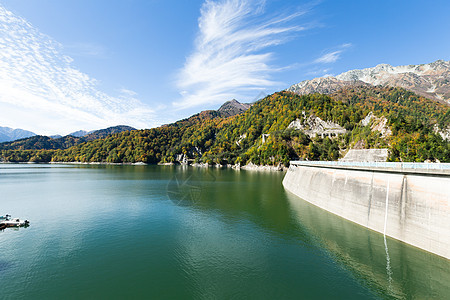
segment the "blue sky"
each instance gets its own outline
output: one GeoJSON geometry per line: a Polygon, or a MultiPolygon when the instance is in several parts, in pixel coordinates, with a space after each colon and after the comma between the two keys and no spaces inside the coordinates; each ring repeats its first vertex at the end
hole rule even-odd
{"type": "Polygon", "coordinates": [[[206,109],[217,109],[221,103],[234,98],[242,102],[249,102],[304,80],[327,75],[336,75],[351,69],[367,68],[382,63],[397,65],[428,63],[439,59],[450,60],[450,41],[448,37],[450,1],[367,1],[209,0],[117,0],[113,1],[95,0],[0,0],[0,126],[26,129],[41,134],[64,134],[81,129],[89,130],[122,124],[144,129],[175,121],[206,109]]]}

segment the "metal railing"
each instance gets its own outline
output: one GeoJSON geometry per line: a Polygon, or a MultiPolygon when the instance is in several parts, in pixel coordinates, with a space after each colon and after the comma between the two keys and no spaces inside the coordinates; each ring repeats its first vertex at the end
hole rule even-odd
{"type": "Polygon", "coordinates": [[[398,169],[421,170],[450,170],[450,163],[425,163],[403,162],[354,162],[332,161],[291,161],[291,164],[295,165],[326,166],[350,167],[373,168],[398,169]]]}

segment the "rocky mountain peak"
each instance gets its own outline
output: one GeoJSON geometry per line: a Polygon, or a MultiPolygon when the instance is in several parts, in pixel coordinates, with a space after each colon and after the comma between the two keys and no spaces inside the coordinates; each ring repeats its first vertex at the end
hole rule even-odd
{"type": "Polygon", "coordinates": [[[234,99],[224,103],[218,110],[220,116],[224,117],[228,117],[243,113],[244,112],[249,108],[251,107],[251,104],[245,103],[241,103],[235,99],[234,99]]]}
{"type": "Polygon", "coordinates": [[[330,77],[323,77],[317,78],[310,80],[306,80],[299,83],[290,87],[290,88],[287,90],[301,95],[315,93],[328,94],[336,92],[347,86],[363,86],[368,84],[363,82],[356,79],[354,80],[340,80],[334,77],[328,76],[330,77]]]}
{"type": "Polygon", "coordinates": [[[327,94],[335,92],[347,86],[376,85],[399,87],[412,91],[422,96],[442,102],[450,104],[450,61],[438,60],[428,64],[396,66],[396,67],[387,64],[380,64],[372,68],[368,68],[348,71],[333,77],[324,77],[307,80],[291,86],[288,90],[299,94],[318,93],[322,93],[327,94]]]}

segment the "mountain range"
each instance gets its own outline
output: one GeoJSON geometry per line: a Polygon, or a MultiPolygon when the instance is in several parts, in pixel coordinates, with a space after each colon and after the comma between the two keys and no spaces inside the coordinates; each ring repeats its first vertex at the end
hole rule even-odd
{"type": "MultiPolygon", "coordinates": [[[[65,136],[58,135],[48,136],[35,135],[35,133],[19,129],[13,129],[6,127],[0,127],[0,150],[13,149],[19,149],[23,150],[38,149],[40,150],[45,149],[49,150],[54,149],[66,149],[70,147],[84,142],[106,137],[111,134],[119,133],[125,131],[137,130],[131,126],[120,125],[99,130],[91,131],[78,130],[65,136]]],[[[240,114],[246,111],[252,104],[241,103],[234,99],[226,102],[217,110],[213,110],[203,111],[197,115],[212,117],[228,117],[240,114]]]]}
{"type": "MultiPolygon", "coordinates": [[[[426,64],[398,66],[395,67],[388,64],[380,64],[374,67],[357,70],[351,70],[335,76],[321,77],[303,81],[288,88],[287,91],[293,92],[300,95],[305,95],[314,93],[327,94],[332,94],[346,88],[357,87],[381,86],[400,87],[413,92],[424,97],[446,104],[450,105],[450,61],[439,60],[426,64]]],[[[246,111],[252,105],[247,103],[241,103],[234,99],[225,103],[217,110],[204,111],[200,114],[213,116],[228,117],[240,114],[246,111]]],[[[63,137],[59,135],[50,136],[51,139],[57,140],[63,138],[62,144],[67,144],[67,140],[85,137],[84,139],[88,141],[97,136],[105,137],[108,134],[120,132],[126,130],[134,130],[134,128],[127,128],[119,129],[117,125],[114,130],[109,131],[106,129],[100,134],[96,131],[89,131],[80,130],[69,134],[63,137]]],[[[0,143],[13,141],[36,136],[36,134],[32,132],[20,129],[14,129],[6,127],[0,127],[0,143]]]]}
{"type": "Polygon", "coordinates": [[[16,140],[26,138],[33,136],[37,135],[36,134],[30,131],[25,130],[21,129],[15,129],[7,127],[0,127],[0,143],[3,142],[13,141],[16,140]]]}
{"type": "Polygon", "coordinates": [[[11,162],[51,162],[156,163],[192,163],[241,165],[246,164],[287,166],[292,159],[323,160],[335,160],[343,156],[350,149],[388,148],[390,161],[433,161],[450,162],[450,105],[447,91],[449,87],[448,75],[449,63],[444,60],[428,64],[394,67],[387,65],[379,65],[374,68],[349,71],[334,77],[325,77],[301,82],[285,91],[277,92],[251,104],[244,104],[234,100],[226,102],[217,110],[203,111],[188,118],[152,129],[138,130],[125,126],[112,127],[79,137],[69,136],[56,139],[40,136],[0,144],[0,161],[11,162]]]}
{"type": "Polygon", "coordinates": [[[400,87],[412,91],[421,96],[438,101],[442,103],[450,104],[450,61],[439,60],[426,64],[400,66],[394,67],[388,64],[380,64],[372,68],[368,68],[359,70],[351,70],[336,76],[323,77],[310,80],[306,80],[292,86],[286,90],[302,95],[314,93],[330,94],[336,92],[345,87],[358,86],[380,86],[400,87]]]}
{"type": "Polygon", "coordinates": [[[81,135],[82,131],[75,132],[78,136],[72,134],[62,137],[57,137],[55,138],[46,136],[36,135],[30,137],[12,141],[0,143],[0,150],[18,149],[19,150],[29,150],[33,149],[38,150],[66,149],[75,145],[85,142],[107,137],[109,135],[126,131],[137,130],[134,128],[129,126],[119,125],[120,126],[115,126],[104,129],[93,131],[87,134],[81,135]]]}

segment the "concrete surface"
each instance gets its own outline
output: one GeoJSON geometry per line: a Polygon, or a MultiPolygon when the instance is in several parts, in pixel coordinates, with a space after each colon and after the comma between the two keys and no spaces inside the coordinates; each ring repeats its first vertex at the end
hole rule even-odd
{"type": "Polygon", "coordinates": [[[388,170],[357,167],[353,169],[348,166],[342,168],[298,164],[292,163],[282,182],[285,188],[299,197],[317,206],[353,222],[443,257],[450,259],[450,174],[445,172],[440,174],[438,169],[435,173],[410,173],[399,170],[392,172],[388,170]]]}
{"type": "Polygon", "coordinates": [[[354,162],[386,162],[388,157],[388,149],[352,149],[347,152],[347,154],[339,161],[354,162]]]}

